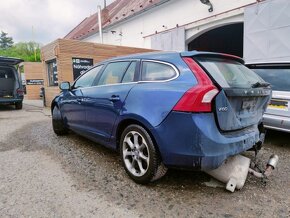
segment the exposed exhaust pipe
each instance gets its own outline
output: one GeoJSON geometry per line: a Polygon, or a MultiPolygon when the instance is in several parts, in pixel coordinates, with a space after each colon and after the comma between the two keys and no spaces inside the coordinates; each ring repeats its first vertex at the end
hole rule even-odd
{"type": "Polygon", "coordinates": [[[241,189],[244,185],[248,174],[249,173],[259,178],[265,178],[269,177],[272,172],[276,167],[279,159],[277,155],[272,155],[269,160],[266,166],[266,170],[262,173],[257,172],[254,170],[250,168],[250,166],[251,160],[248,158],[241,155],[237,155],[227,159],[220,167],[214,170],[205,172],[207,173],[223,183],[226,183],[226,189],[229,191],[234,192],[236,188],[237,189],[241,189]]]}
{"type": "Polygon", "coordinates": [[[101,11],[101,7],[99,4],[97,7],[98,14],[98,18],[99,30],[99,35],[101,43],[102,45],[103,43],[103,37],[102,24],[101,11]]]}
{"type": "Polygon", "coordinates": [[[270,176],[272,172],[277,166],[277,165],[279,158],[277,155],[272,155],[269,160],[266,166],[266,168],[264,172],[263,173],[257,172],[254,170],[250,168],[249,167],[249,172],[250,174],[255,176],[259,178],[263,178],[267,177],[266,178],[270,176]]]}

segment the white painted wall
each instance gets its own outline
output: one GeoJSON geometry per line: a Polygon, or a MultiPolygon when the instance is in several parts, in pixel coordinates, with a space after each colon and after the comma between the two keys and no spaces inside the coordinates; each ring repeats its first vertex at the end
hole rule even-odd
{"type": "MultiPolygon", "coordinates": [[[[193,38],[202,33],[216,27],[231,23],[242,22],[244,9],[236,9],[255,2],[255,0],[211,0],[214,8],[213,12],[208,12],[208,7],[200,2],[200,0],[171,0],[169,2],[148,11],[138,16],[132,18],[119,24],[114,26],[110,29],[104,29],[104,43],[107,44],[147,48],[151,48],[151,38],[156,32],[160,32],[171,29],[176,27],[177,24],[185,28],[185,37],[184,41],[185,45],[190,42],[193,38]],[[115,31],[114,35],[111,31],[115,31]],[[206,20],[200,20],[206,18],[206,20]]],[[[94,35],[83,40],[83,41],[96,42],[100,42],[98,34],[94,35]]]]}
{"type": "Polygon", "coordinates": [[[289,64],[290,58],[290,17],[289,13],[290,7],[290,0],[269,0],[262,3],[257,6],[255,5],[248,7],[245,12],[244,45],[244,56],[246,63],[267,63],[288,62],[289,64]]]}

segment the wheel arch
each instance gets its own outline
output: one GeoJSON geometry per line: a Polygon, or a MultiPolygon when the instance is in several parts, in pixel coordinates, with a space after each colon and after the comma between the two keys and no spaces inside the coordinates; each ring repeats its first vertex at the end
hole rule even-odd
{"type": "Polygon", "coordinates": [[[145,129],[147,131],[151,138],[155,146],[160,157],[161,159],[162,157],[158,144],[156,139],[157,137],[153,129],[155,128],[145,121],[142,121],[139,119],[134,118],[130,117],[128,117],[123,119],[118,123],[115,134],[116,140],[116,149],[119,150],[120,146],[120,142],[121,136],[124,130],[130,125],[139,125],[145,129]]]}

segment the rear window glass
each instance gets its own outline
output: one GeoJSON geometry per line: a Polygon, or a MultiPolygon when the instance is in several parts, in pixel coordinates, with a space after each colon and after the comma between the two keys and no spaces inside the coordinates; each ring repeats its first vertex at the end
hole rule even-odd
{"type": "Polygon", "coordinates": [[[4,70],[0,69],[0,78],[3,79],[9,79],[14,78],[14,74],[12,70],[8,69],[4,70]]]}
{"type": "Polygon", "coordinates": [[[217,58],[198,58],[199,63],[205,68],[212,77],[221,87],[226,88],[251,88],[253,84],[254,84],[258,82],[264,82],[258,75],[239,62],[233,60],[217,58]]]}
{"type": "Polygon", "coordinates": [[[177,74],[173,67],[170,66],[166,64],[155,62],[144,61],[142,65],[142,81],[158,81],[167,80],[175,77],[177,74]]]}
{"type": "Polygon", "coordinates": [[[278,91],[290,91],[290,69],[277,69],[279,68],[274,69],[270,69],[266,68],[268,69],[253,69],[254,73],[255,72],[267,82],[271,84],[272,89],[278,91]]]}

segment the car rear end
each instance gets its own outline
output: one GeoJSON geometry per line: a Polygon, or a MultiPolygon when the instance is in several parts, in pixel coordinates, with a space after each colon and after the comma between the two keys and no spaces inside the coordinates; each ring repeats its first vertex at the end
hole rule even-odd
{"type": "Polygon", "coordinates": [[[281,131],[290,132],[290,64],[283,63],[285,64],[266,64],[250,65],[249,67],[267,82],[270,83],[273,91],[272,94],[272,98],[263,117],[263,122],[266,128],[277,130],[281,131]]]}
{"type": "Polygon", "coordinates": [[[0,104],[15,104],[15,105],[17,109],[21,109],[22,105],[23,97],[24,93],[21,82],[20,81],[18,73],[15,67],[15,66],[23,61],[24,60],[13,58],[0,57],[0,104]]]}
{"type": "Polygon", "coordinates": [[[207,171],[218,167],[229,157],[235,155],[252,148],[257,144],[261,144],[259,125],[270,98],[271,90],[268,83],[267,83],[253,72],[244,66],[243,60],[238,57],[220,54],[210,53],[189,52],[181,54],[182,58],[197,79],[197,85],[195,85],[184,94],[174,107],[173,110],[157,129],[161,136],[158,143],[161,143],[160,149],[164,163],[168,166],[175,166],[207,171]]]}

